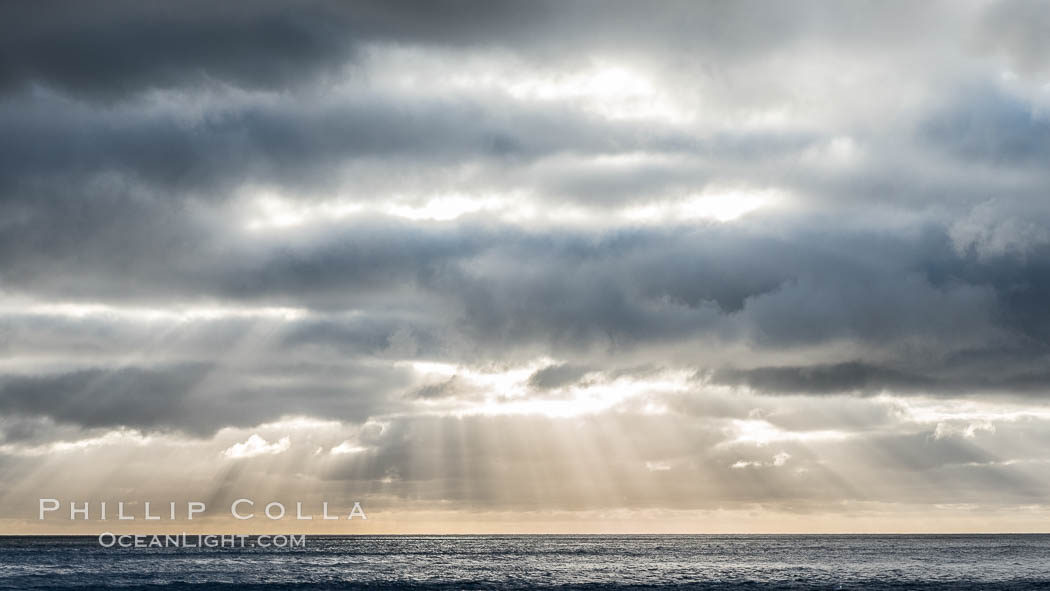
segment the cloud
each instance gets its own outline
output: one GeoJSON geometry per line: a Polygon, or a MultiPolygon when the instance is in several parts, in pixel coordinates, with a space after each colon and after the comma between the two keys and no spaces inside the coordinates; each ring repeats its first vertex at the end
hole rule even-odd
{"type": "Polygon", "coordinates": [[[767,367],[748,370],[722,369],[715,371],[711,379],[715,382],[734,385],[745,385],[763,391],[815,394],[854,392],[877,392],[883,390],[912,390],[923,389],[933,384],[932,380],[918,376],[912,376],[889,369],[869,366],[856,362],[848,362],[834,365],[818,365],[799,367],[767,367]]]}
{"type": "Polygon", "coordinates": [[[1038,2],[1025,0],[1007,0],[989,4],[982,16],[981,23],[978,29],[978,43],[984,49],[999,55],[1015,71],[1035,76],[1045,74],[1048,64],[1047,60],[1048,46],[1044,32],[1050,24],[1046,13],[1038,2]]]}
{"type": "Polygon", "coordinates": [[[779,467],[784,466],[791,457],[789,453],[781,451],[774,455],[772,460],[767,462],[740,460],[734,463],[729,467],[732,469],[760,468],[767,467],[779,467]]]}
{"type": "Polygon", "coordinates": [[[440,382],[424,385],[413,393],[414,397],[422,399],[435,399],[459,395],[463,390],[456,375],[447,380],[440,382]]]}
{"type": "Polygon", "coordinates": [[[179,420],[189,412],[187,398],[206,375],[207,366],[190,366],[151,370],[128,368],[111,371],[92,369],[52,375],[18,376],[7,376],[0,387],[0,403],[5,413],[47,416],[62,422],[72,422],[87,427],[110,426],[158,427],[179,420]]]}
{"type": "Polygon", "coordinates": [[[1050,128],[1050,118],[1037,106],[1018,96],[1012,96],[1002,89],[994,87],[963,89],[955,103],[932,115],[922,128],[928,139],[938,147],[966,160],[990,166],[1015,167],[1037,166],[1046,159],[1050,149],[1047,133],[1050,128]]]}
{"type": "Polygon", "coordinates": [[[864,503],[928,504],[952,496],[990,506],[1041,501],[1050,341],[1050,256],[1045,59],[1038,6],[1024,2],[831,4],[570,2],[338,3],[316,0],[295,7],[265,1],[237,11],[207,3],[122,2],[4,7],[0,25],[0,429],[0,500],[48,483],[37,471],[41,457],[101,490],[84,457],[131,481],[158,452],[225,495],[234,484],[359,488],[392,507],[591,510],[771,507],[791,512],[864,503]],[[213,467],[215,457],[255,459],[213,467]]]}
{"type": "Polygon", "coordinates": [[[276,2],[262,2],[243,12],[195,0],[173,10],[159,2],[119,2],[91,10],[73,3],[47,7],[25,7],[11,13],[4,31],[6,58],[0,71],[0,87],[16,88],[36,81],[90,97],[113,98],[155,88],[196,85],[213,79],[250,88],[274,89],[308,80],[311,76],[331,74],[351,58],[357,44],[364,40],[418,36],[426,39],[461,42],[487,29],[481,23],[506,23],[509,17],[530,19],[533,9],[486,3],[428,7],[413,3],[368,2],[351,5],[336,2],[312,1],[295,12],[276,2]],[[467,15],[476,20],[471,27],[465,26],[467,15]]]}
{"type": "Polygon", "coordinates": [[[276,359],[261,352],[255,362],[239,366],[228,361],[220,364],[191,364],[158,368],[84,369],[62,373],[25,376],[5,376],[0,383],[0,409],[14,417],[44,417],[57,423],[85,428],[125,426],[152,431],[178,431],[194,436],[209,435],[227,426],[248,426],[273,421],[286,416],[337,417],[350,423],[365,422],[369,416],[398,407],[397,394],[413,383],[405,371],[389,367],[370,367],[360,362],[321,364],[276,359]]]}
{"type": "Polygon", "coordinates": [[[534,387],[541,390],[546,390],[559,388],[574,383],[590,371],[585,367],[578,367],[565,364],[559,365],[552,365],[536,371],[529,378],[529,384],[534,387]]]}
{"type": "Polygon", "coordinates": [[[236,443],[222,452],[224,456],[231,459],[238,459],[249,458],[264,455],[277,455],[285,452],[290,448],[291,444],[290,438],[286,436],[271,444],[256,434],[252,434],[247,440],[241,443],[236,443]]]}
{"type": "Polygon", "coordinates": [[[938,13],[935,8],[895,2],[849,10],[814,1],[790,8],[747,2],[728,5],[669,1],[657,9],[644,9],[632,3],[538,2],[525,6],[503,2],[460,2],[425,5],[415,2],[364,2],[351,4],[315,0],[291,12],[282,3],[262,2],[238,12],[203,2],[186,2],[175,11],[157,2],[119,2],[90,10],[74,3],[13,9],[6,20],[0,87],[17,88],[35,82],[90,96],[111,98],[154,88],[194,85],[212,79],[250,88],[275,89],[299,84],[313,76],[333,75],[342,64],[355,58],[360,44],[374,42],[460,48],[507,50],[560,61],[580,50],[633,54],[637,57],[696,53],[706,59],[732,60],[759,57],[811,36],[842,44],[873,44],[883,40],[890,30],[897,42],[909,42],[938,13]],[[901,23],[902,11],[910,16],[901,23]],[[184,40],[195,39],[190,48],[184,40]]]}

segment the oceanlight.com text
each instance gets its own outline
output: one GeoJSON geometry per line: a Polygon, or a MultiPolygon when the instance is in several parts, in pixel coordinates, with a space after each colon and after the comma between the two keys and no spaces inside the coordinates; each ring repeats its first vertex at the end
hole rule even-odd
{"type": "Polygon", "coordinates": [[[306,548],[306,534],[248,535],[234,534],[216,535],[194,534],[143,535],[117,534],[105,532],[99,535],[98,542],[103,548],[137,548],[141,549],[160,548],[306,548]]]}

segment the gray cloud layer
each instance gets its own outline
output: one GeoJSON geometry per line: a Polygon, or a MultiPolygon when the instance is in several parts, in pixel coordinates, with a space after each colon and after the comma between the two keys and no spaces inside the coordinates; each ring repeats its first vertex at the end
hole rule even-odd
{"type": "MultiPolygon", "coordinates": [[[[123,428],[201,438],[297,416],[337,420],[355,428],[381,418],[390,426],[361,453],[321,469],[326,479],[419,480],[423,496],[508,505],[528,502],[496,487],[500,453],[476,447],[483,433],[546,433],[552,442],[568,436],[542,418],[484,415],[514,396],[469,373],[520,370],[524,401],[564,402],[602,384],[680,370],[693,377],[676,399],[647,391],[611,406],[639,421],[637,433],[659,433],[666,419],[685,439],[649,441],[631,469],[608,464],[614,481],[680,469],[726,471],[721,498],[749,496],[759,468],[782,467],[787,456],[817,472],[828,466],[796,438],[779,460],[724,443],[721,421],[747,421],[751,410],[708,398],[712,390],[773,399],[805,398],[762,419],[780,430],[842,430],[826,457],[847,458],[857,435],[873,470],[913,471],[998,461],[998,455],[972,446],[973,428],[946,421],[925,456],[907,459],[929,428],[897,424],[878,396],[1042,403],[1050,381],[1050,226],[1046,11],[1039,3],[734,3],[669,2],[627,2],[316,2],[228,7],[205,2],[3,5],[0,34],[0,408],[3,442],[28,446],[123,428]],[[429,466],[411,457],[423,440],[443,459],[429,466]],[[676,418],[647,419],[638,401],[657,402],[676,418]],[[444,422],[465,411],[478,412],[459,435],[444,422]],[[426,362],[454,369],[421,377],[426,362]]],[[[576,507],[579,467],[567,460],[549,476],[569,483],[560,498],[576,507]]],[[[1000,468],[950,477],[974,485],[1004,478],[1000,468]]],[[[778,481],[779,498],[814,499],[798,482],[778,481]]],[[[1016,497],[1031,497],[1032,481],[1017,477],[1016,497]]],[[[685,490],[657,500],[687,505],[685,490]]],[[[690,485],[668,476],[664,491],[690,485]]]]}

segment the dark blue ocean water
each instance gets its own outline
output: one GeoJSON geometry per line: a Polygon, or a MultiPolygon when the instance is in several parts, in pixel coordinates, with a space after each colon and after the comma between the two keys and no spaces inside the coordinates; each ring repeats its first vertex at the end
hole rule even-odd
{"type": "Polygon", "coordinates": [[[922,536],[702,535],[694,536],[470,536],[308,537],[305,549],[222,548],[104,549],[95,538],[0,537],[0,589],[268,589],[644,589],[1050,589],[1050,535],[922,536]]]}

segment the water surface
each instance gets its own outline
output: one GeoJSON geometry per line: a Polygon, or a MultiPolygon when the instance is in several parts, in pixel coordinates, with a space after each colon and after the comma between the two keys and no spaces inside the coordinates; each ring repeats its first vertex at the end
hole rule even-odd
{"type": "Polygon", "coordinates": [[[194,589],[548,589],[1050,589],[1050,535],[957,535],[947,536],[699,535],[681,536],[308,536],[305,548],[283,549],[252,548],[102,548],[95,537],[0,537],[0,589],[194,589]]]}

